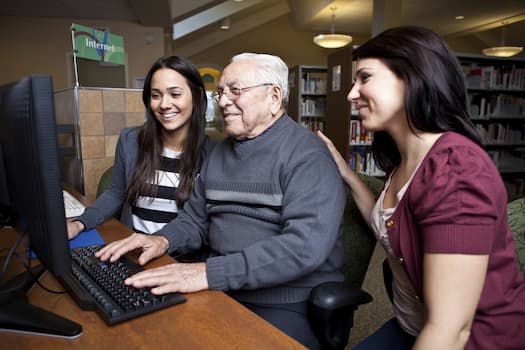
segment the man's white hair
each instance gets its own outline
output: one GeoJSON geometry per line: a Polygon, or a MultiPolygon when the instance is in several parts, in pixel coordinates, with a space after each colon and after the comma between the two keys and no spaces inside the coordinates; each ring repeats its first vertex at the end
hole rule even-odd
{"type": "Polygon", "coordinates": [[[231,62],[246,60],[256,61],[258,66],[257,71],[262,74],[258,77],[259,83],[271,83],[277,85],[281,88],[283,96],[282,106],[286,108],[289,97],[288,76],[289,70],[285,62],[278,56],[267,54],[251,53],[247,52],[236,55],[231,58],[231,62]]]}

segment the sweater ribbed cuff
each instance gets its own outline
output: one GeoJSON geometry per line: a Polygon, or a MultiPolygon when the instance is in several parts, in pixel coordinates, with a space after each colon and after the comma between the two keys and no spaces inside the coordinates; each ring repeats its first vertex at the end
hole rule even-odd
{"type": "Polygon", "coordinates": [[[224,257],[213,257],[206,260],[206,270],[209,288],[209,289],[216,290],[227,291],[227,284],[224,278],[225,274],[224,263],[224,257]]]}

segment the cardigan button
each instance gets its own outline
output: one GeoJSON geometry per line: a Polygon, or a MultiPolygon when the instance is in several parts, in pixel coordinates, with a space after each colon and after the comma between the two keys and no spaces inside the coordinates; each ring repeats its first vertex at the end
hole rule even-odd
{"type": "Polygon", "coordinates": [[[386,225],[387,228],[391,228],[394,224],[394,221],[392,220],[387,220],[386,225]]]}
{"type": "Polygon", "coordinates": [[[401,256],[398,260],[401,265],[405,264],[404,263],[404,260],[401,256]]]}

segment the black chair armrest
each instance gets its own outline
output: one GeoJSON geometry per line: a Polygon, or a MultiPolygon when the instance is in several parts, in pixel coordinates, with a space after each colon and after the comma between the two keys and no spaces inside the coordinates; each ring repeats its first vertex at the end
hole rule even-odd
{"type": "Polygon", "coordinates": [[[351,306],[355,306],[356,309],[360,305],[368,303],[373,300],[372,296],[359,288],[349,285],[343,282],[326,282],[313,288],[310,294],[309,301],[318,307],[331,310],[351,306]]]}
{"type": "Polygon", "coordinates": [[[371,302],[373,299],[370,294],[358,288],[342,282],[326,282],[313,288],[309,297],[309,319],[312,327],[324,349],[344,349],[348,341],[350,330],[353,325],[353,321],[354,313],[358,306],[364,304],[371,302]]]}

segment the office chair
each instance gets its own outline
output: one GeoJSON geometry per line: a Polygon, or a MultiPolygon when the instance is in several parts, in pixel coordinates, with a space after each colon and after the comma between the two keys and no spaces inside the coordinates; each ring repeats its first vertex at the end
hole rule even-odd
{"type": "MultiPolygon", "coordinates": [[[[360,289],[365,277],[376,243],[376,239],[361,215],[351,195],[349,193],[344,214],[343,227],[344,260],[342,270],[345,277],[345,282],[329,282],[316,286],[312,291],[309,298],[309,320],[324,349],[344,349],[348,342],[351,328],[353,324],[354,313],[358,306],[372,301],[372,295],[360,289]]],[[[359,175],[376,196],[383,189],[383,181],[367,175],[359,175]]]]}
{"type": "Polygon", "coordinates": [[[101,176],[97,186],[96,197],[97,198],[107,189],[111,181],[112,173],[113,166],[111,166],[105,170],[101,176]]]}
{"type": "MultiPolygon", "coordinates": [[[[113,166],[108,167],[103,173],[100,178],[97,186],[96,197],[97,198],[108,188],[111,182],[113,166]]],[[[122,208],[113,214],[114,219],[120,220],[122,212],[122,208]]]]}

